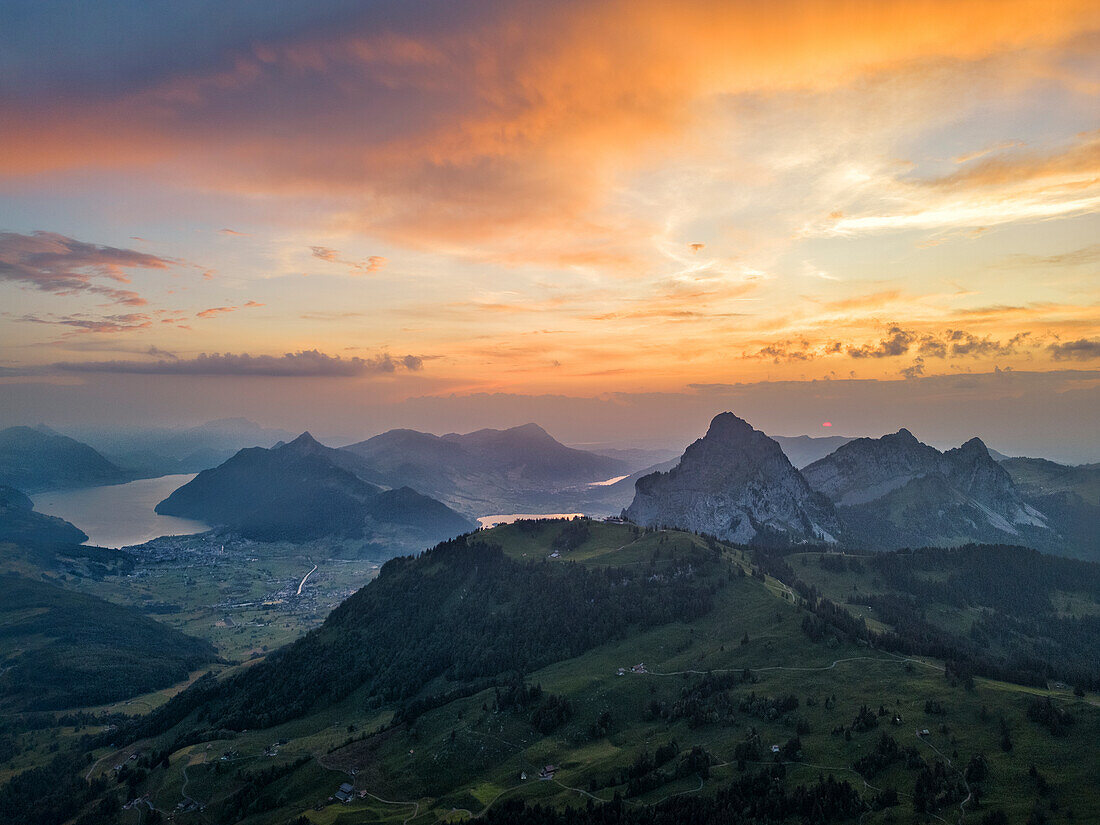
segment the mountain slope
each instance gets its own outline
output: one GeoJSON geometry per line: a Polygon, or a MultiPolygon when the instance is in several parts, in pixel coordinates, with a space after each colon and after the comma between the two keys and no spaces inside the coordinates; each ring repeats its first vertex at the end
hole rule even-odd
{"type": "Polygon", "coordinates": [[[835,541],[840,527],[829,501],[814,492],[790,462],[776,442],[729,412],[714,417],[706,435],[688,447],[676,468],[643,477],[637,481],[635,498],[623,516],[644,526],[667,526],[707,533],[724,540],[740,542],[835,541]]]}
{"type": "Polygon", "coordinates": [[[87,535],[70,523],[62,519],[34,512],[32,500],[21,492],[11,487],[0,486],[0,542],[32,543],[65,545],[80,544],[88,539],[87,535]]]}
{"type": "Polygon", "coordinates": [[[812,488],[833,500],[851,541],[878,549],[926,545],[945,546],[971,542],[1023,542],[1048,549],[1060,541],[1046,518],[1019,493],[1007,472],[995,461],[979,438],[972,439],[962,446],[943,453],[919,441],[906,429],[877,439],[860,438],[842,446],[832,454],[806,467],[802,473],[812,488]]]}
{"type": "Polygon", "coordinates": [[[10,486],[26,492],[39,492],[44,490],[83,487],[125,482],[132,479],[132,475],[109,461],[88,445],[58,434],[24,426],[15,426],[0,431],[0,485],[10,486]]]}
{"type": "Polygon", "coordinates": [[[1064,537],[1067,554],[1100,561],[1100,464],[1068,466],[1042,459],[1026,458],[1010,458],[1000,462],[1011,477],[1016,486],[1032,505],[1047,516],[1050,524],[1064,537]]]}
{"type": "Polygon", "coordinates": [[[408,533],[409,541],[436,540],[470,529],[470,523],[440,503],[410,490],[385,491],[346,468],[355,464],[355,456],[320,445],[306,432],[293,441],[270,449],[250,448],[242,450],[220,466],[206,470],[157,505],[157,513],[200,519],[210,524],[222,525],[254,539],[305,541],[327,536],[365,538],[394,527],[408,533]]]}
{"type": "Polygon", "coordinates": [[[366,480],[392,487],[408,486],[439,499],[456,509],[474,516],[543,507],[548,498],[563,491],[627,474],[630,466],[620,460],[564,446],[534,423],[505,430],[485,429],[470,433],[438,436],[407,429],[392,430],[367,440],[340,449],[362,462],[355,470],[366,480]]]}
{"type": "Polygon", "coordinates": [[[5,665],[0,680],[0,700],[17,707],[40,710],[92,705],[115,701],[170,685],[187,678],[189,672],[217,658],[210,643],[190,637],[133,611],[92,596],[69,591],[44,582],[8,574],[0,579],[4,597],[0,602],[0,653],[5,665]]]}

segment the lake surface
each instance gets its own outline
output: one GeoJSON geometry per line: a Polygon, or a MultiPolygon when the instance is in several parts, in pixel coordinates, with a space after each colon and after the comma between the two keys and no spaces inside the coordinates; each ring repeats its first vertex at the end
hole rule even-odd
{"type": "Polygon", "coordinates": [[[478,518],[479,525],[484,528],[488,528],[500,524],[509,524],[519,520],[552,519],[571,519],[585,514],[580,513],[558,513],[554,514],[508,514],[483,516],[478,518]]]}
{"type": "Polygon", "coordinates": [[[174,491],[194,478],[195,474],[180,474],[151,479],[144,479],[122,484],[36,494],[31,497],[36,511],[65,519],[89,535],[88,545],[116,548],[142,543],[164,535],[186,535],[209,531],[210,526],[195,520],[155,514],[154,507],[174,491]]]}

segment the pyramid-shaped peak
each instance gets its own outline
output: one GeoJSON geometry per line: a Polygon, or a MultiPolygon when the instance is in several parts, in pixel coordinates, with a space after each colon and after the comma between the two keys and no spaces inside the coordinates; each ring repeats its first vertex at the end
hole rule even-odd
{"type": "Polygon", "coordinates": [[[895,433],[888,437],[900,442],[911,443],[919,443],[915,436],[905,427],[901,428],[895,433]]]}
{"type": "Polygon", "coordinates": [[[287,448],[299,451],[310,451],[324,447],[307,430],[284,446],[287,448]]]}
{"type": "Polygon", "coordinates": [[[967,441],[958,448],[961,452],[978,455],[989,455],[988,449],[982,440],[976,436],[967,441]]]}

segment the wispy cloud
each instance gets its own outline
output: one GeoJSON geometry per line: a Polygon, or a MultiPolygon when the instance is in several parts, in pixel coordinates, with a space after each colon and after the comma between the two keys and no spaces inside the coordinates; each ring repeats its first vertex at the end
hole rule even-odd
{"type": "Polygon", "coordinates": [[[331,263],[335,263],[347,266],[354,273],[372,273],[381,270],[388,261],[384,256],[370,256],[366,260],[358,261],[345,258],[336,250],[322,246],[311,246],[312,257],[331,263]]]}
{"type": "Polygon", "coordinates": [[[251,300],[242,305],[221,306],[209,308],[196,313],[196,317],[206,319],[213,318],[225,314],[231,313],[244,308],[251,308],[264,307],[263,303],[251,300]]]}
{"type": "Polygon", "coordinates": [[[16,320],[31,323],[54,325],[70,328],[77,333],[119,333],[130,332],[151,327],[153,322],[150,315],[142,313],[127,313],[95,317],[79,314],[60,316],[48,316],[26,315],[16,318],[16,320]]]}
{"type": "Polygon", "coordinates": [[[137,292],[105,285],[96,279],[125,283],[131,282],[126,270],[135,269],[165,270],[176,263],[172,260],[133,250],[83,242],[54,232],[36,231],[30,234],[0,233],[0,279],[16,282],[31,288],[60,295],[69,295],[85,292],[104,296],[113,302],[129,306],[141,306],[147,303],[137,292]]]}
{"type": "Polygon", "coordinates": [[[867,207],[853,214],[835,212],[826,219],[803,229],[804,235],[850,235],[905,230],[980,230],[1008,223],[1052,219],[1100,211],[1100,131],[1079,135],[1072,143],[1043,152],[1011,149],[987,155],[947,175],[927,179],[883,178],[877,184],[881,208],[867,207]]]}

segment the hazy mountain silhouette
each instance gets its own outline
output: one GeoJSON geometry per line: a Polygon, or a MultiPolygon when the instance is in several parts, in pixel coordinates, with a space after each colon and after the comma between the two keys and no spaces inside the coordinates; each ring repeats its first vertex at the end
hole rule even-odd
{"type": "Polygon", "coordinates": [[[44,428],[13,426],[0,431],[0,484],[10,486],[26,492],[93,486],[125,482],[133,478],[132,474],[114,464],[88,445],[44,428]]]}
{"type": "Polygon", "coordinates": [[[386,490],[357,476],[348,467],[355,463],[355,456],[321,445],[307,432],[290,442],[270,448],[247,448],[219,466],[202,472],[155,507],[158,513],[198,519],[261,540],[308,540],[328,536],[369,539],[379,533],[397,529],[413,540],[434,541],[471,529],[471,523],[441,503],[410,489],[386,490]]]}
{"type": "Polygon", "coordinates": [[[356,471],[365,479],[391,487],[409,486],[439,499],[456,509],[474,515],[519,510],[542,505],[562,490],[628,474],[632,468],[621,460],[564,446],[535,423],[503,430],[485,429],[470,433],[439,436],[406,429],[392,430],[340,450],[358,458],[362,464],[356,471]]]}

